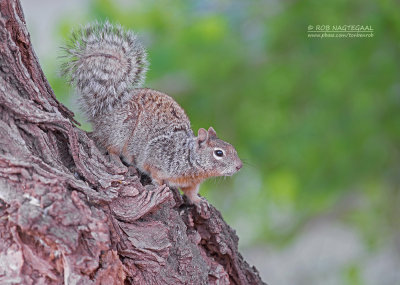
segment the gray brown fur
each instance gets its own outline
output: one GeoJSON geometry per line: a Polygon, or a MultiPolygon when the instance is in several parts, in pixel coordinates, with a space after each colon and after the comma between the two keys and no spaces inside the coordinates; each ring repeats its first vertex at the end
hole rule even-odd
{"type": "Polygon", "coordinates": [[[233,146],[219,139],[211,126],[207,132],[204,128],[199,129],[197,138],[193,133],[189,120],[183,109],[170,96],[155,90],[139,87],[144,78],[147,67],[146,53],[134,34],[110,23],[96,24],[88,26],[73,34],[72,43],[65,49],[68,60],[64,66],[64,73],[68,75],[81,94],[80,103],[93,127],[93,136],[97,144],[109,153],[117,161],[119,157],[129,164],[133,164],[141,171],[151,176],[155,183],[181,188],[192,202],[197,204],[200,200],[197,194],[200,183],[207,178],[215,176],[231,176],[243,166],[233,146]],[[216,149],[224,152],[222,157],[216,156],[216,149]]]}
{"type": "Polygon", "coordinates": [[[83,112],[90,118],[99,113],[108,112],[112,110],[115,104],[123,104],[129,101],[133,94],[130,90],[139,87],[143,84],[148,66],[146,51],[138,40],[136,35],[130,31],[124,30],[120,25],[113,25],[106,21],[104,24],[96,23],[90,24],[72,33],[70,42],[63,48],[66,60],[62,67],[63,74],[69,77],[71,83],[75,84],[81,96],[80,101],[83,112]]]}

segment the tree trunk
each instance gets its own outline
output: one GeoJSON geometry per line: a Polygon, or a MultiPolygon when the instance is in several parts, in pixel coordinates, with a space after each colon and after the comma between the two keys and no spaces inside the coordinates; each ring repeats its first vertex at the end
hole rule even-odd
{"type": "Polygon", "coordinates": [[[219,212],[212,205],[205,213],[187,205],[177,190],[142,183],[137,173],[132,169],[122,169],[109,162],[99,151],[86,133],[76,127],[72,112],[58,102],[38,63],[32,47],[19,0],[0,0],[0,265],[0,284],[221,284],[263,284],[255,268],[249,266],[238,252],[238,238],[235,233],[223,220],[219,212]]]}

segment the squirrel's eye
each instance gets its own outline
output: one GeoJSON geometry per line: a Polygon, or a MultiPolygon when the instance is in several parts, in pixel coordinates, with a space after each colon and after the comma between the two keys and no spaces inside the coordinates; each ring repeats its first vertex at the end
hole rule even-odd
{"type": "Polygon", "coordinates": [[[216,156],[221,157],[223,156],[223,151],[221,150],[215,150],[214,152],[216,156]]]}

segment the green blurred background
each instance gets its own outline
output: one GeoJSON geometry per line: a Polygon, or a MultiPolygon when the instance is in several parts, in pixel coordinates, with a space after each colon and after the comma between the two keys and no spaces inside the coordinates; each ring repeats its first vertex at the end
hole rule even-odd
{"type": "MultiPolygon", "coordinates": [[[[400,284],[400,230],[400,193],[399,189],[400,147],[400,2],[391,1],[319,1],[315,0],[297,1],[185,1],[181,0],[155,1],[126,1],[95,0],[91,1],[74,1],[65,9],[52,3],[45,13],[53,14],[48,32],[53,42],[40,57],[45,73],[59,100],[75,111],[73,91],[58,74],[57,48],[49,50],[52,45],[59,45],[68,38],[71,29],[94,20],[111,20],[137,32],[148,50],[150,66],[145,86],[160,90],[174,97],[186,111],[194,129],[213,126],[220,137],[232,143],[245,163],[244,169],[232,178],[213,179],[203,184],[200,193],[219,209],[240,237],[240,246],[248,260],[259,268],[265,281],[276,284],[400,284]],[[312,25],[350,25],[371,25],[375,32],[372,38],[317,39],[307,37],[307,26],[312,25]]],[[[28,21],[32,18],[32,36],[35,49],[40,49],[42,29],[34,29],[34,23],[42,17],[27,0],[23,2],[28,21]]],[[[83,123],[83,128],[90,129],[89,125],[83,123]]]]}

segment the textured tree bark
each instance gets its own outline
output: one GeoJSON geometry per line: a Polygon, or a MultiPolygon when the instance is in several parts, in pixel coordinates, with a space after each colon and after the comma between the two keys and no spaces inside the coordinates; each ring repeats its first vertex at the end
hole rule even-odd
{"type": "Polygon", "coordinates": [[[263,284],[256,269],[245,262],[238,251],[238,239],[234,231],[223,220],[219,212],[212,205],[205,213],[187,205],[176,190],[144,183],[133,169],[122,169],[109,162],[98,150],[86,133],[76,127],[72,112],[58,102],[38,63],[32,47],[19,0],[0,0],[0,284],[216,284],[263,284]]]}

